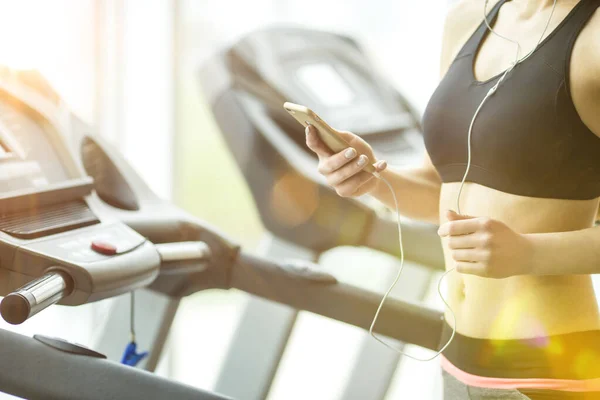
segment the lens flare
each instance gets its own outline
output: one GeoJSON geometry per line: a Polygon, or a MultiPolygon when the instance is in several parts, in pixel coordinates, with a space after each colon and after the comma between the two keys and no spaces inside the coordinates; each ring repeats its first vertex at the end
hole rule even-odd
{"type": "Polygon", "coordinates": [[[538,348],[547,348],[550,343],[550,338],[545,328],[541,322],[537,318],[526,315],[522,315],[522,320],[524,324],[529,326],[529,331],[533,332],[532,337],[523,339],[522,340],[525,344],[531,347],[538,348]]]}
{"type": "Polygon", "coordinates": [[[590,370],[597,368],[600,363],[600,358],[598,353],[590,349],[586,349],[579,352],[574,358],[573,365],[573,369],[576,375],[580,377],[584,377],[588,375],[590,370]]]}
{"type": "Polygon", "coordinates": [[[508,300],[500,310],[499,310],[497,315],[490,327],[490,337],[495,338],[507,338],[515,336],[516,328],[521,324],[523,320],[522,303],[519,298],[515,298],[508,300]]]}
{"type": "Polygon", "coordinates": [[[270,206],[279,222],[290,227],[301,225],[310,219],[318,207],[319,203],[318,186],[298,174],[288,173],[282,176],[275,184],[272,190],[270,198],[270,206]]]}

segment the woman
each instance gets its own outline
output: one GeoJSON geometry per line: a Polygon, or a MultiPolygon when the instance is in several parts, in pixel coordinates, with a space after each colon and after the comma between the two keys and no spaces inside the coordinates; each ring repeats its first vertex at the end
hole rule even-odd
{"type": "MultiPolygon", "coordinates": [[[[600,399],[600,316],[590,274],[600,273],[600,227],[594,227],[600,196],[600,0],[558,0],[545,37],[529,58],[517,65],[483,106],[473,126],[471,168],[460,198],[460,215],[455,212],[457,194],[466,168],[468,127],[479,103],[514,59],[515,45],[489,32],[483,21],[483,0],[464,0],[453,8],[446,19],[442,56],[442,81],[430,101],[422,120],[427,151],[423,167],[398,172],[387,168],[385,161],[376,161],[371,146],[350,132],[343,133],[352,147],[335,155],[319,140],[312,127],[307,130],[306,144],[319,156],[319,170],[340,196],[372,195],[390,207],[395,207],[387,186],[361,169],[371,162],[396,189],[402,215],[438,224],[447,268],[458,268],[448,275],[448,301],[456,316],[457,335],[442,356],[445,399],[600,399]]],[[[521,56],[535,48],[552,12],[553,0],[501,0],[488,10],[488,20],[495,32],[521,43],[521,56]]],[[[448,325],[441,343],[446,343],[452,328],[448,325]]],[[[448,311],[445,319],[452,323],[448,311]]]]}

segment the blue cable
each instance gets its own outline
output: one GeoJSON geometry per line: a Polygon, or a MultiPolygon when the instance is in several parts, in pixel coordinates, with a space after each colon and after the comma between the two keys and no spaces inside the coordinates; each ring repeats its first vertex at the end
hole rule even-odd
{"type": "Polygon", "coordinates": [[[125,349],[121,361],[122,364],[135,367],[141,361],[150,354],[147,351],[139,353],[137,353],[137,344],[135,340],[134,318],[135,314],[135,300],[134,293],[132,290],[131,294],[130,309],[130,326],[131,340],[125,349]]]}

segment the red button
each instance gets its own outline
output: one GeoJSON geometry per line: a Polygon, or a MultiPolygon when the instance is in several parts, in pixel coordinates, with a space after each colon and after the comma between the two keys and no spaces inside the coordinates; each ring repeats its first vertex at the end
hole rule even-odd
{"type": "Polygon", "coordinates": [[[98,241],[93,241],[91,244],[91,248],[98,253],[109,256],[115,255],[117,252],[117,247],[109,243],[98,241]]]}

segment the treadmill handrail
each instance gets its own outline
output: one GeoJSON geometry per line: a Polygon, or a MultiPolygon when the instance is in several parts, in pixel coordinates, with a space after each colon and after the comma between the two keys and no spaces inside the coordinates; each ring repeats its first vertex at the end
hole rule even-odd
{"type": "Polygon", "coordinates": [[[226,400],[230,398],[182,384],[141,370],[103,359],[63,352],[26,336],[0,329],[0,392],[9,394],[32,400],[104,400],[109,399],[154,400],[174,399],[181,400],[226,400]],[[98,382],[107,383],[100,386],[98,382]]]}
{"type": "MultiPolygon", "coordinates": [[[[290,306],[297,309],[311,312],[368,330],[383,295],[338,281],[315,281],[296,274],[291,274],[278,263],[242,252],[230,270],[229,286],[266,299],[290,306]]],[[[374,331],[378,333],[403,342],[417,345],[432,350],[438,350],[444,319],[443,312],[420,305],[396,299],[390,297],[384,305],[374,331]]]]}
{"type": "Polygon", "coordinates": [[[58,302],[63,298],[69,295],[73,285],[71,277],[61,271],[52,271],[33,281],[4,297],[0,303],[0,313],[5,320],[9,323],[15,325],[21,324],[29,318],[58,302]]]}

